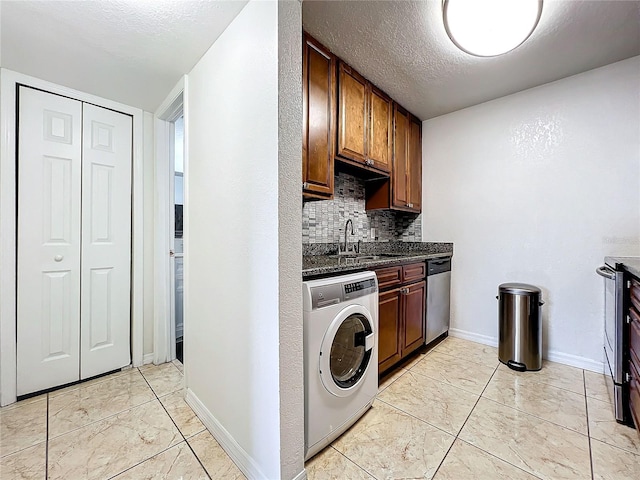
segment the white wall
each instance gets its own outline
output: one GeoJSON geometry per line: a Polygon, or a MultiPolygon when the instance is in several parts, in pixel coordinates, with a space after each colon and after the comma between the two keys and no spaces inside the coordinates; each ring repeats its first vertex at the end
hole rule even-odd
{"type": "MultiPolygon", "coordinates": [[[[295,280],[279,276],[279,239],[293,234],[293,249],[283,261],[301,262],[300,229],[300,208],[295,209],[297,217],[290,226],[285,213],[288,197],[299,198],[299,176],[279,178],[278,2],[250,2],[188,75],[185,103],[186,158],[185,167],[185,355],[187,398],[227,450],[249,476],[256,478],[290,478],[291,466],[297,463],[298,473],[303,471],[300,444],[292,453],[290,442],[281,440],[290,430],[281,424],[287,397],[291,396],[300,416],[283,420],[292,423],[298,440],[302,438],[302,379],[300,281],[300,270],[298,266],[295,280]],[[291,358],[280,358],[280,338],[298,343],[293,346],[282,346],[296,354],[291,358]],[[296,389],[287,383],[280,392],[281,376],[293,371],[296,389]]],[[[299,137],[302,113],[296,126],[299,137]]],[[[290,28],[301,30],[300,22],[290,28]]],[[[301,151],[296,150],[298,164],[301,151]]]]}
{"type": "Polygon", "coordinates": [[[593,272],[606,255],[640,255],[640,56],[423,122],[423,239],[430,241],[454,241],[452,293],[452,333],[491,343],[497,340],[497,304],[495,298],[499,283],[517,281],[541,286],[546,303],[543,309],[544,347],[550,359],[594,369],[601,368],[603,337],[603,280],[593,272]]]}
{"type": "Polygon", "coordinates": [[[300,193],[300,180],[302,176],[302,147],[301,138],[303,113],[302,108],[302,9],[299,1],[278,1],[279,113],[279,233],[280,365],[280,401],[281,479],[294,478],[304,471],[304,419],[302,294],[302,197],[300,193]]]}

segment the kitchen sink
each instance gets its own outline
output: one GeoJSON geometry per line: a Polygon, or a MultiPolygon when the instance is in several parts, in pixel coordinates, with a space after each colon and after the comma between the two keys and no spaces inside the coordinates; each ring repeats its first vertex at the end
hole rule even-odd
{"type": "Polygon", "coordinates": [[[334,258],[342,259],[345,263],[350,262],[356,263],[361,261],[376,260],[399,257],[405,256],[405,254],[391,253],[380,253],[378,254],[366,254],[344,255],[333,255],[334,258]]]}

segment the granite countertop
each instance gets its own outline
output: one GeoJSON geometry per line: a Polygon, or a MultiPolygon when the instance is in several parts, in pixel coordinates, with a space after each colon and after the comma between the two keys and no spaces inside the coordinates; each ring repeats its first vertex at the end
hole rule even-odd
{"type": "Polygon", "coordinates": [[[423,261],[427,259],[449,257],[453,256],[453,244],[449,243],[419,242],[394,242],[374,243],[362,243],[359,257],[339,256],[337,252],[337,244],[325,244],[305,246],[303,250],[303,279],[307,279],[335,274],[343,274],[413,261],[423,261]]]}
{"type": "Polygon", "coordinates": [[[616,263],[620,263],[624,265],[625,269],[630,273],[636,277],[640,279],[640,257],[605,257],[605,263],[612,265],[616,263]]]}

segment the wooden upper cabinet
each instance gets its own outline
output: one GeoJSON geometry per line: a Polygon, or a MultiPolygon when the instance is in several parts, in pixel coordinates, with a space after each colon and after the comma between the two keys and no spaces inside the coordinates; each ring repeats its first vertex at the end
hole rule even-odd
{"type": "Polygon", "coordinates": [[[409,146],[408,163],[407,181],[409,192],[409,202],[411,211],[421,212],[422,196],[422,134],[421,136],[422,123],[418,118],[411,116],[410,128],[408,146],[409,146]]]}
{"type": "Polygon", "coordinates": [[[340,62],[338,69],[338,142],[336,153],[337,157],[341,160],[361,168],[387,174],[391,171],[392,113],[392,100],[355,71],[347,64],[340,62]]]}
{"type": "Polygon", "coordinates": [[[372,166],[387,173],[391,171],[392,141],[392,100],[385,94],[370,84],[368,97],[369,115],[367,153],[367,158],[373,162],[372,166]]]}
{"type": "Polygon", "coordinates": [[[393,147],[392,206],[403,209],[408,208],[409,203],[409,192],[407,179],[408,175],[408,166],[409,146],[408,142],[410,127],[410,114],[397,104],[394,104],[394,128],[393,147]]]}
{"type": "Polygon", "coordinates": [[[361,163],[366,162],[367,96],[367,83],[365,79],[343,62],[339,63],[339,78],[338,137],[337,155],[361,163]]]}
{"type": "Polygon", "coordinates": [[[392,113],[392,162],[391,175],[389,180],[367,182],[366,191],[366,210],[389,209],[417,213],[421,213],[422,195],[422,150],[421,121],[399,105],[394,102],[392,113]]]}
{"type": "Polygon", "coordinates": [[[422,184],[422,166],[421,121],[398,105],[394,103],[394,126],[392,192],[392,208],[412,212],[421,212],[422,184]]]}
{"type": "Polygon", "coordinates": [[[310,199],[316,198],[321,199],[332,198],[334,189],[334,144],[336,115],[335,111],[336,99],[336,59],[329,51],[307,34],[304,34],[303,55],[303,145],[302,149],[303,157],[303,197],[310,199]]]}

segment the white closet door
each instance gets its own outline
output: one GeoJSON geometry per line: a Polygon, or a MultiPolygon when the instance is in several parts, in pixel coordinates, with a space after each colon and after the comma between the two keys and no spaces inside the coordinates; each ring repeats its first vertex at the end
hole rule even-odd
{"type": "Polygon", "coordinates": [[[81,141],[82,104],[78,101],[20,86],[19,90],[18,177],[17,365],[17,394],[22,395],[79,380],[80,257],[81,141]]]}
{"type": "Polygon", "coordinates": [[[132,121],[130,116],[84,103],[83,107],[82,200],[81,346],[80,375],[83,379],[130,364],[130,283],[131,261],[131,189],[132,121]]]}

